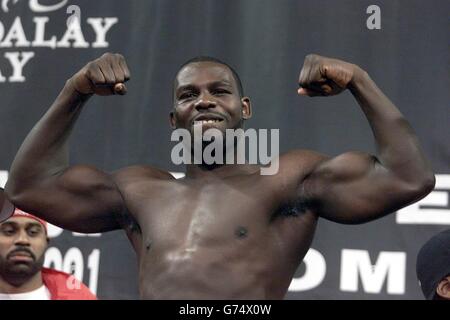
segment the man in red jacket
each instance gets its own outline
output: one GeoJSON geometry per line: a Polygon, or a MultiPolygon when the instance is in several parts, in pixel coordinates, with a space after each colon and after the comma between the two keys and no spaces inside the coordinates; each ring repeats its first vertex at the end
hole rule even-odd
{"type": "Polygon", "coordinates": [[[96,300],[96,296],[83,284],[70,275],[65,273],[43,267],[45,252],[48,246],[49,239],[47,235],[47,223],[30,214],[15,208],[13,216],[0,224],[0,300],[96,300]]]}

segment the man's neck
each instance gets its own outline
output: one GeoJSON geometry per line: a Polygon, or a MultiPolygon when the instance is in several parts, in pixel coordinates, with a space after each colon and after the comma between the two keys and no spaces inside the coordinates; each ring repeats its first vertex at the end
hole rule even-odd
{"type": "MultiPolygon", "coordinates": [[[[245,158],[245,153],[243,159],[238,160],[239,154],[238,156],[237,141],[233,145],[223,149],[223,162],[226,164],[216,164],[196,163],[194,149],[191,150],[191,164],[186,165],[186,177],[194,179],[212,177],[221,179],[239,174],[256,172],[261,167],[258,165],[250,165],[245,158]]],[[[203,162],[203,153],[205,148],[210,143],[204,143],[201,153],[201,157],[197,162],[203,162]]]]}
{"type": "Polygon", "coordinates": [[[43,284],[42,275],[40,270],[39,272],[29,278],[25,279],[20,279],[16,278],[12,279],[8,279],[0,275],[0,293],[7,294],[17,294],[30,292],[39,289],[43,284]]]}
{"type": "Polygon", "coordinates": [[[186,166],[186,177],[191,179],[208,178],[208,177],[221,179],[241,174],[250,174],[255,172],[259,172],[259,165],[239,164],[230,164],[210,166],[198,164],[192,164],[186,166]]]}

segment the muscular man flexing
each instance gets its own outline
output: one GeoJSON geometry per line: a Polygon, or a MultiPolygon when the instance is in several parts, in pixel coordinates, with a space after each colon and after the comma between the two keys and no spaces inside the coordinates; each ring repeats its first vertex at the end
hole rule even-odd
{"type": "MultiPolygon", "coordinates": [[[[310,150],[294,150],[279,156],[279,173],[272,175],[260,175],[260,166],[231,164],[211,166],[188,164],[185,179],[175,179],[166,171],[147,165],[128,167],[109,174],[88,165],[69,165],[67,141],[78,116],[92,95],[109,95],[126,92],[124,82],[130,79],[130,73],[123,55],[106,54],[87,65],[67,81],[62,91],[48,111],[28,135],[13,162],[6,190],[11,201],[17,206],[63,228],[86,233],[124,229],[138,254],[140,294],[143,299],[282,299],[287,291],[293,275],[310,246],[319,217],[342,223],[354,224],[374,220],[421,199],[434,188],[434,177],[412,129],[400,112],[360,67],[346,62],[317,55],[307,55],[300,76],[298,94],[308,96],[332,96],[348,89],[361,107],[372,127],[377,147],[377,155],[351,151],[333,158],[310,150]]],[[[193,130],[194,125],[221,130],[241,128],[245,120],[251,117],[250,98],[244,97],[239,77],[229,66],[214,59],[203,58],[184,64],[176,76],[173,107],[170,117],[172,127],[193,130]]]]}

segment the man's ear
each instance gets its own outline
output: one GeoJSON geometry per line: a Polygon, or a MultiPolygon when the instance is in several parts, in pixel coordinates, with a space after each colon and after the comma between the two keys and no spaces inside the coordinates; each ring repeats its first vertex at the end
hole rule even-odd
{"type": "Polygon", "coordinates": [[[242,115],[244,120],[247,120],[251,118],[252,116],[252,109],[251,102],[249,97],[244,97],[241,99],[242,107],[242,115]]]}
{"type": "Polygon", "coordinates": [[[450,300],[450,276],[447,276],[439,282],[437,287],[436,290],[436,294],[440,297],[447,300],[450,300]]]}
{"type": "Polygon", "coordinates": [[[170,125],[172,129],[176,129],[176,121],[174,112],[172,111],[171,113],[170,111],[169,118],[170,125]]]}

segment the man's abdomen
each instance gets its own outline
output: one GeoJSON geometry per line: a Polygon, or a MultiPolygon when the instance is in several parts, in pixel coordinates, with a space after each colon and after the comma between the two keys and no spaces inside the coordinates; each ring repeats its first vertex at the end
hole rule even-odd
{"type": "Polygon", "coordinates": [[[272,262],[264,261],[265,255],[261,252],[257,253],[255,248],[247,250],[234,250],[231,243],[224,247],[219,246],[208,248],[201,247],[195,248],[180,248],[163,253],[154,252],[158,258],[154,259],[146,259],[141,266],[141,298],[146,299],[269,299],[271,295],[270,288],[272,268],[272,262]]]}

